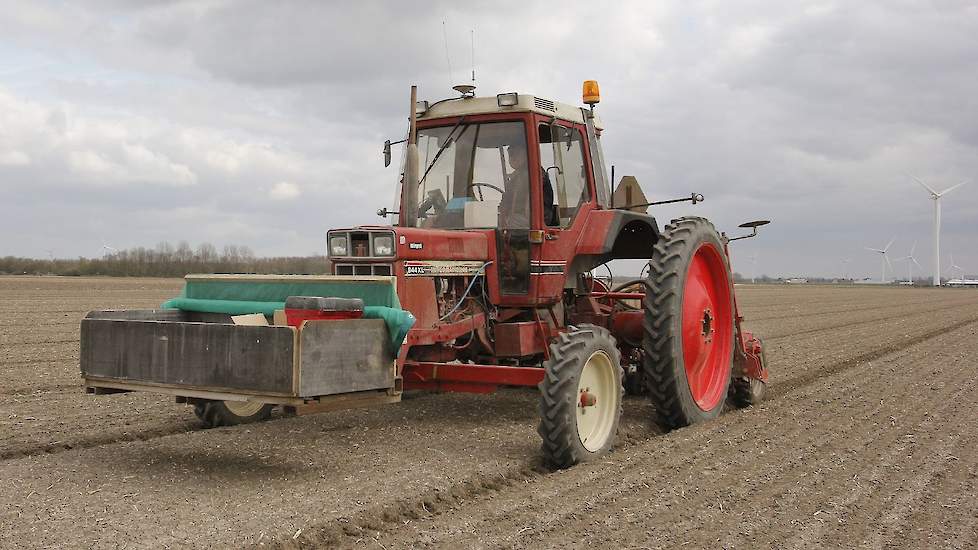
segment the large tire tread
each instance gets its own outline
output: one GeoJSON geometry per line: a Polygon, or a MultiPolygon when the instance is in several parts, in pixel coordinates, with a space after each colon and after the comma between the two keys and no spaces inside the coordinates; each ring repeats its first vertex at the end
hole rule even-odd
{"type": "Polygon", "coordinates": [[[645,312],[643,347],[644,355],[643,368],[649,393],[656,409],[659,423],[665,429],[670,430],[718,416],[723,408],[722,403],[710,412],[701,411],[688,395],[689,391],[683,370],[681,340],[675,332],[680,325],[683,295],[683,282],[687,265],[691,258],[693,242],[699,233],[716,234],[714,226],[707,219],[696,217],[683,217],[667,225],[655,246],[653,257],[650,262],[647,290],[643,305],[645,312]]]}

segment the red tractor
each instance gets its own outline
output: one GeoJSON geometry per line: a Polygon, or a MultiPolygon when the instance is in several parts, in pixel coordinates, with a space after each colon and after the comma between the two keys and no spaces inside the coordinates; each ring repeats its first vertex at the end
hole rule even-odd
{"type": "MultiPolygon", "coordinates": [[[[94,394],[134,391],[163,392],[191,405],[204,423],[213,426],[267,418],[275,405],[300,413],[399,400],[404,389],[488,393],[501,386],[536,386],[540,391],[540,432],[546,461],[559,469],[600,456],[613,446],[626,390],[649,395],[664,428],[676,428],[717,417],[728,400],[741,407],[760,401],[768,376],[760,340],[742,328],[733,289],[727,243],[755,235],[764,221],[747,223],[752,234],[729,239],[704,218],[683,217],[660,228],[646,208],[668,202],[703,200],[702,196],[648,203],[633,178],[625,178],[613,193],[606,173],[594,104],[598,102],[597,83],[585,82],[584,109],[517,92],[475,98],[473,86],[457,86],[460,96],[431,103],[417,101],[412,87],[410,124],[399,187],[399,207],[377,213],[398,217],[395,224],[330,230],[327,237],[332,276],[188,275],[185,291],[158,310],[92,311],[81,323],[81,367],[86,389],[94,394]],[[647,276],[622,281],[594,276],[611,261],[624,259],[647,260],[647,276]]],[[[389,166],[391,142],[383,150],[389,166]]]]}
{"type": "MultiPolygon", "coordinates": [[[[605,453],[614,442],[626,387],[651,396],[663,427],[676,428],[717,417],[728,398],[741,407],[758,402],[764,394],[767,372],[760,340],[740,327],[727,249],[728,238],[703,217],[678,218],[660,230],[654,218],[644,213],[648,206],[638,189],[612,195],[600,143],[602,128],[593,110],[598,101],[597,84],[589,80],[584,87],[585,109],[530,95],[511,93],[475,98],[472,86],[456,87],[461,96],[432,103],[416,101],[412,90],[412,111],[397,209],[377,214],[398,216],[395,226],[364,226],[328,232],[328,251],[335,275],[394,275],[401,304],[418,318],[396,358],[404,388],[487,393],[502,385],[537,386],[541,393],[539,431],[547,461],[564,468],[605,453]],[[647,277],[617,283],[595,277],[593,271],[619,258],[648,260],[647,277]]],[[[385,162],[390,163],[390,142],[385,145],[385,162]]],[[[755,230],[766,221],[743,224],[755,230]]]]}

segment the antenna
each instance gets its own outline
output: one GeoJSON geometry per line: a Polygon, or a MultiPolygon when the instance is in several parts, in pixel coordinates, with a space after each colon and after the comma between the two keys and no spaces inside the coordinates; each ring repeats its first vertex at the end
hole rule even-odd
{"type": "Polygon", "coordinates": [[[445,20],[442,21],[443,29],[443,34],[447,65],[448,65],[449,78],[450,84],[454,83],[454,79],[452,71],[449,50],[447,35],[447,28],[445,20]]]}
{"type": "Polygon", "coordinates": [[[475,72],[474,47],[474,29],[470,29],[471,54],[471,80],[473,83],[476,81],[475,72]]]}

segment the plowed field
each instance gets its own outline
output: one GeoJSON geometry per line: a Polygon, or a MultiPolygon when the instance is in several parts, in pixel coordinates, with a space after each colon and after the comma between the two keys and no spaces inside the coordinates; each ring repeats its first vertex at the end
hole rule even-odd
{"type": "Polygon", "coordinates": [[[617,449],[603,460],[552,474],[539,466],[535,392],[509,389],[493,395],[419,394],[387,407],[272,420],[261,424],[204,430],[187,406],[153,394],[84,395],[78,376],[78,326],[89,309],[153,307],[180,290],[179,280],[0,277],[0,547],[229,547],[722,548],[811,547],[974,548],[978,544],[978,293],[970,290],[803,286],[741,286],[736,289],[748,327],[764,337],[772,370],[769,399],[759,407],[729,412],[712,422],[663,434],[652,422],[653,408],[640,398],[627,398],[617,449]]]}

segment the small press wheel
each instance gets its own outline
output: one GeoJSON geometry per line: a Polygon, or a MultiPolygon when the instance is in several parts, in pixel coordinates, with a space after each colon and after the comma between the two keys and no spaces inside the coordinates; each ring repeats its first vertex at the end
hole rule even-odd
{"type": "MultiPolygon", "coordinates": [[[[760,380],[741,376],[733,379],[731,383],[730,393],[733,404],[739,408],[743,408],[754,405],[758,405],[764,399],[767,389],[767,384],[760,380]]],[[[760,358],[762,367],[766,370],[768,366],[765,349],[763,342],[760,338],[755,336],[759,342],[761,347],[761,351],[760,358]]]]}
{"type": "Polygon", "coordinates": [[[195,403],[194,410],[197,417],[209,427],[229,426],[253,422],[268,420],[275,405],[266,404],[256,401],[227,401],[203,400],[195,403]]]}

